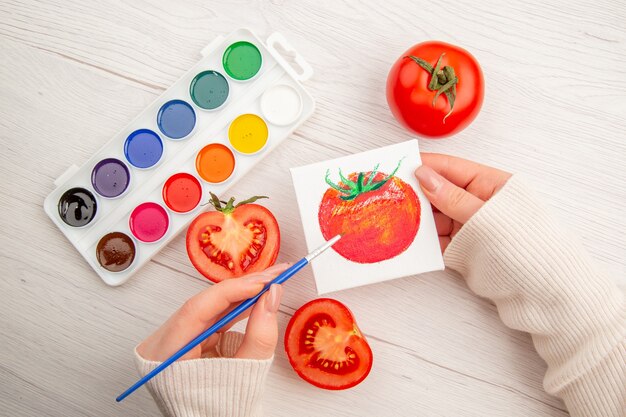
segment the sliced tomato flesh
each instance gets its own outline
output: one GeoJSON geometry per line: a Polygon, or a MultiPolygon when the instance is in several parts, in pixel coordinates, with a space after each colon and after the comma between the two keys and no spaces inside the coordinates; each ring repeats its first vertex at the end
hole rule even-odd
{"type": "Polygon", "coordinates": [[[235,274],[237,265],[241,271],[245,271],[260,258],[263,249],[267,239],[267,232],[266,228],[262,222],[258,220],[252,220],[245,222],[242,226],[232,221],[231,222],[228,217],[225,219],[226,227],[233,229],[226,232],[222,233],[222,227],[210,224],[199,230],[198,235],[199,245],[204,253],[212,262],[222,266],[235,274]]]}
{"type": "Polygon", "coordinates": [[[306,330],[305,337],[300,339],[300,354],[309,355],[307,366],[318,368],[324,371],[332,374],[343,375],[353,372],[359,367],[360,360],[353,349],[349,346],[350,338],[360,333],[356,327],[351,331],[346,331],[341,329],[337,329],[336,325],[332,317],[324,312],[308,319],[304,328],[306,330]]]}
{"type": "Polygon", "coordinates": [[[357,326],[352,314],[345,306],[336,300],[323,298],[311,301],[297,311],[289,323],[285,336],[285,346],[291,365],[302,378],[314,385],[322,388],[336,390],[350,388],[363,381],[370,371],[373,359],[371,350],[364,337],[357,326]]]}

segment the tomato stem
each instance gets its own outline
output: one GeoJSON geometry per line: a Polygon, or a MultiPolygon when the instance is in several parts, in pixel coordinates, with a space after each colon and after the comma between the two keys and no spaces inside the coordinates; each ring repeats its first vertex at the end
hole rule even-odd
{"type": "Polygon", "coordinates": [[[412,60],[431,75],[431,78],[428,85],[428,89],[436,92],[431,105],[434,107],[437,99],[441,94],[445,94],[450,105],[450,109],[443,119],[444,125],[448,116],[450,116],[453,110],[456,97],[456,86],[460,80],[456,75],[453,67],[445,65],[441,69],[442,60],[445,55],[445,51],[439,57],[434,68],[429,62],[428,62],[421,58],[414,56],[406,56],[403,58],[408,58],[412,60]]]}
{"type": "Polygon", "coordinates": [[[396,167],[391,174],[388,175],[380,181],[374,181],[374,178],[378,172],[379,164],[377,164],[369,174],[367,181],[365,181],[365,176],[367,172],[358,172],[356,183],[344,177],[340,168],[339,171],[339,175],[341,182],[338,184],[333,183],[330,179],[330,169],[327,170],[325,178],[326,183],[332,188],[338,191],[342,194],[340,198],[345,201],[350,201],[362,194],[379,189],[391,179],[395,175],[404,159],[404,156],[398,163],[396,167]]]}
{"type": "Polygon", "coordinates": [[[233,212],[237,207],[247,204],[253,203],[259,199],[270,198],[266,196],[254,196],[245,200],[238,202],[240,203],[234,204],[236,197],[232,197],[227,201],[220,200],[217,195],[212,192],[210,192],[211,199],[209,200],[208,204],[210,204],[214,207],[216,211],[220,211],[224,214],[228,214],[233,212]]]}

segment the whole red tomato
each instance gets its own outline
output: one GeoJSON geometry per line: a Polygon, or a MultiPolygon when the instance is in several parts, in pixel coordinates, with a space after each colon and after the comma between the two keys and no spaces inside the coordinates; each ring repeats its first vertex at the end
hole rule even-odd
{"type": "Polygon", "coordinates": [[[420,225],[421,209],[419,199],[411,186],[394,175],[396,170],[389,175],[375,171],[352,173],[346,177],[340,174],[341,182],[334,184],[327,175],[326,181],[331,186],[323,195],[318,214],[318,219],[322,235],[327,240],[341,233],[342,237],[333,247],[335,251],[348,260],[359,263],[375,263],[395,257],[406,250],[414,240],[420,225]]]}
{"type": "Polygon", "coordinates": [[[467,51],[457,46],[438,41],[428,41],[414,46],[408,50],[393,65],[388,76],[386,91],[388,103],[393,114],[400,123],[410,130],[421,136],[432,138],[440,138],[460,132],[472,122],[479,112],[482,105],[484,94],[484,81],[481,69],[475,58],[467,51]]]}
{"type": "Polygon", "coordinates": [[[249,273],[261,271],[274,264],[278,254],[280,245],[280,232],[278,224],[272,213],[266,208],[257,204],[251,204],[258,199],[267,197],[254,197],[236,204],[233,197],[228,201],[220,201],[216,195],[212,193],[210,202],[216,210],[203,213],[197,216],[190,225],[187,232],[186,243],[188,255],[193,265],[200,273],[213,282],[218,282],[226,279],[235,278],[249,273]]]}

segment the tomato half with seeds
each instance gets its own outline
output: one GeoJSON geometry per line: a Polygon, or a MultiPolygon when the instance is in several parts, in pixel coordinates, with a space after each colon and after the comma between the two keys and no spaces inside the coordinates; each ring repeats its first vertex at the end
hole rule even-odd
{"type": "Polygon", "coordinates": [[[234,197],[227,201],[220,201],[218,197],[211,193],[211,202],[216,211],[205,212],[196,217],[188,228],[186,239],[186,247],[189,258],[194,266],[200,273],[213,282],[219,282],[225,279],[235,278],[249,273],[261,271],[275,263],[280,247],[280,233],[278,224],[272,213],[266,208],[253,202],[262,197],[253,197],[234,205],[234,197]]]}
{"type": "Polygon", "coordinates": [[[373,361],[372,352],[365,338],[359,329],[351,312],[345,305],[336,300],[327,298],[321,298],[309,302],[296,311],[289,323],[286,330],[284,344],[291,365],[300,377],[306,381],[320,388],[332,390],[341,390],[350,388],[362,382],[370,372],[373,361]]]}

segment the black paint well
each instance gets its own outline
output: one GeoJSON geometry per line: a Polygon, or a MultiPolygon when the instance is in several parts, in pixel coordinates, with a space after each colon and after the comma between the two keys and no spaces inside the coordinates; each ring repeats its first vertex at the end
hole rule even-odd
{"type": "Polygon", "coordinates": [[[96,215],[97,207],[96,199],[92,193],[84,188],[76,187],[68,190],[60,197],[58,204],[58,209],[59,215],[64,222],[70,226],[77,227],[81,227],[90,223],[96,215]]]}

